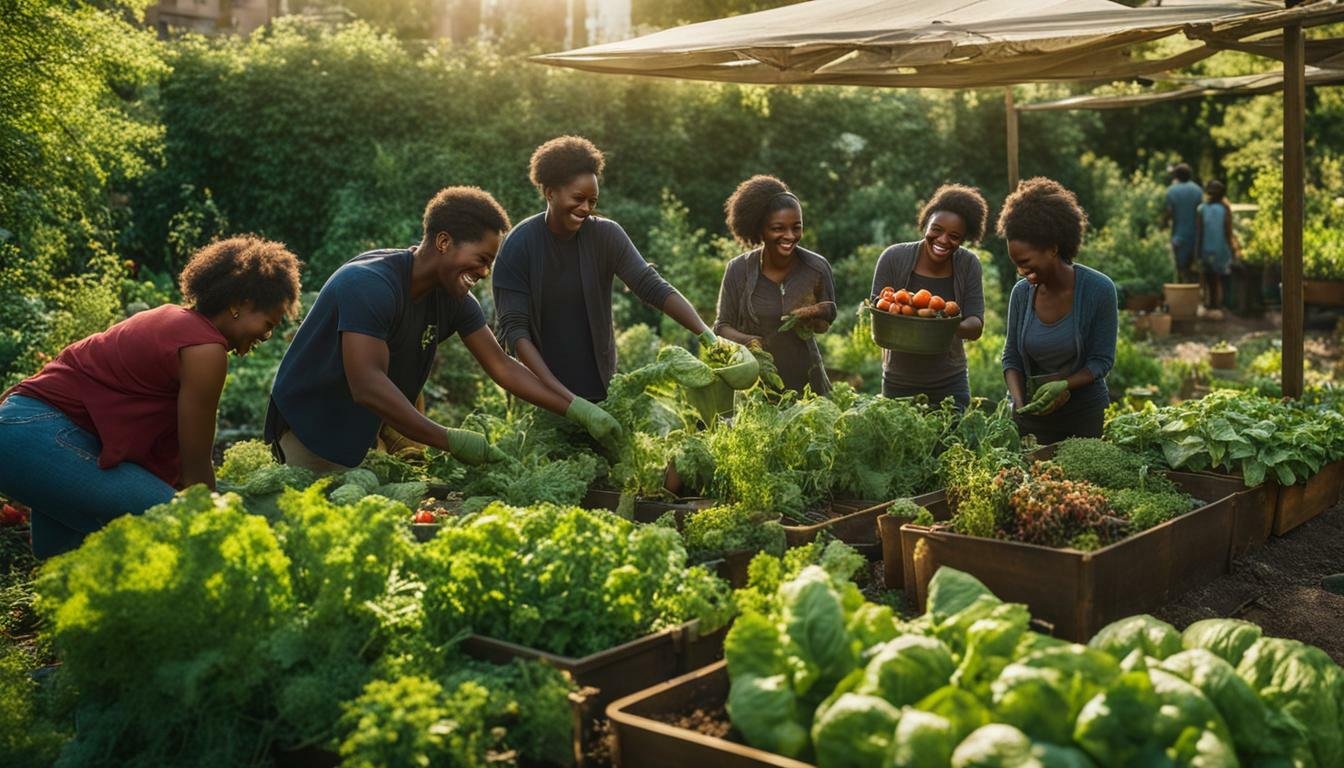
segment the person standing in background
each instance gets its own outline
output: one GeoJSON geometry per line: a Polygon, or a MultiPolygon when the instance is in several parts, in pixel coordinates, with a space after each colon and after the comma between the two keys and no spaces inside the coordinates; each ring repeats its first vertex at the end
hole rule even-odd
{"type": "Polygon", "coordinates": [[[1234,256],[1240,257],[1239,247],[1233,230],[1233,214],[1225,199],[1226,187],[1220,180],[1210,180],[1205,186],[1207,201],[1198,206],[1198,215],[1196,219],[1196,251],[1199,256],[1205,290],[1205,308],[1210,309],[1222,309],[1224,302],[1225,286],[1234,256]]]}
{"type": "Polygon", "coordinates": [[[1166,192],[1163,220],[1171,226],[1171,244],[1177,281],[1183,283],[1195,282],[1194,261],[1196,254],[1196,224],[1197,210],[1203,199],[1203,192],[1198,184],[1192,181],[1192,171],[1188,164],[1181,162],[1169,169],[1174,180],[1166,192]]]}

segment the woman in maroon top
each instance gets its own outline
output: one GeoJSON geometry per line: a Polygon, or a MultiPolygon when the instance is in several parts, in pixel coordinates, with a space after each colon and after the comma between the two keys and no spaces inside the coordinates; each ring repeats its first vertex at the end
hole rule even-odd
{"type": "Polygon", "coordinates": [[[296,312],[300,288],[298,259],[280,244],[245,235],[217,242],[198,251],[185,266],[178,281],[185,305],[166,305],[140,313],[67,347],[37,374],[8,390],[0,403],[0,492],[32,508],[33,550],[43,558],[74,548],[88,535],[119,515],[137,513],[171,498],[176,489],[199,483],[215,488],[212,458],[217,407],[227,372],[229,351],[241,356],[269,337],[276,325],[296,312]]]}

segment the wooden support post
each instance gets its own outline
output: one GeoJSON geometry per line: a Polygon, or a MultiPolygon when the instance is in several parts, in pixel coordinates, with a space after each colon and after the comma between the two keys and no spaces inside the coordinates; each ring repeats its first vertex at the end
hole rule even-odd
{"type": "Polygon", "coordinates": [[[1019,136],[1018,127],[1019,113],[1015,106],[1014,95],[1012,86],[1006,86],[1005,92],[1006,129],[1007,137],[1007,171],[1008,189],[1009,195],[1016,190],[1019,182],[1019,136]]]}
{"type": "Polygon", "coordinates": [[[1283,174],[1282,353],[1281,383],[1284,395],[1296,398],[1303,394],[1304,376],[1303,229],[1304,223],[1305,163],[1304,140],[1305,93],[1304,36],[1300,24],[1284,27],[1283,150],[1283,174]]]}

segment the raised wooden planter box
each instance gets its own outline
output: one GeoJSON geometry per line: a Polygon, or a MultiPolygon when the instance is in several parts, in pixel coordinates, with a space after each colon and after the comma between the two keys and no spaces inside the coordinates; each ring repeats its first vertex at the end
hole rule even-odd
{"type": "Polygon", "coordinates": [[[1328,306],[1344,306],[1344,281],[1303,280],[1303,299],[1305,304],[1328,306]]]}
{"type": "Polygon", "coordinates": [[[1231,556],[1235,559],[1263,545],[1271,535],[1277,507],[1280,487],[1274,480],[1267,480],[1258,486],[1247,486],[1240,476],[1209,471],[1196,473],[1221,480],[1238,489],[1235,494],[1236,501],[1231,544],[1231,556]]]}
{"type": "Polygon", "coordinates": [[[698,622],[694,621],[651,634],[618,646],[583,657],[563,656],[473,633],[464,639],[461,646],[466,653],[481,660],[504,664],[515,658],[539,661],[567,673],[582,690],[582,706],[574,706],[574,752],[577,765],[584,766],[586,745],[591,741],[593,718],[601,717],[607,704],[616,699],[660,683],[678,675],[721,659],[726,627],[703,636],[698,633],[698,622]]]}
{"type": "Polygon", "coordinates": [[[1332,507],[1339,501],[1344,480],[1344,459],[1324,465],[1320,471],[1305,482],[1279,488],[1272,530],[1275,535],[1283,535],[1332,507]]]}
{"type": "Polygon", "coordinates": [[[706,710],[720,708],[727,700],[729,681],[725,662],[720,662],[612,702],[607,709],[614,741],[614,764],[620,768],[812,768],[811,764],[779,755],[725,739],[713,737],[672,725],[656,718],[686,714],[698,708],[706,710]]]}
{"type": "MultiPolygon", "coordinates": [[[[908,603],[922,612],[927,596],[927,585],[939,566],[949,566],[973,574],[1004,601],[1026,603],[1035,618],[1052,626],[1055,636],[1083,643],[1106,624],[1126,616],[1155,609],[1182,592],[1229,571],[1232,539],[1236,516],[1237,484],[1206,475],[1172,472],[1168,476],[1185,492],[1208,503],[1203,507],[1098,550],[1089,552],[962,535],[948,530],[906,524],[901,527],[904,587],[908,603]]],[[[936,520],[949,517],[945,500],[928,505],[936,520]]]]}
{"type": "MultiPolygon", "coordinates": [[[[831,503],[830,511],[836,516],[827,521],[809,525],[784,525],[788,547],[802,546],[813,541],[824,532],[847,544],[874,561],[883,556],[881,540],[877,523],[893,502],[879,502],[852,500],[836,500],[831,503]]],[[[913,497],[912,501],[922,506],[936,495],[931,493],[913,497]]]]}

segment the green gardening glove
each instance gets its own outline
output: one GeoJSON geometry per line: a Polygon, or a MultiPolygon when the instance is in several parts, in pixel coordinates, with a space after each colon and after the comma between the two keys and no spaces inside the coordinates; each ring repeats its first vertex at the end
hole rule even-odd
{"type": "Polygon", "coordinates": [[[1018,412],[1024,414],[1036,414],[1046,411],[1051,410],[1068,397],[1068,385],[1067,380],[1061,379],[1042,384],[1037,390],[1033,399],[1018,412]]]}
{"type": "Polygon", "coordinates": [[[470,465],[478,465],[501,460],[507,458],[505,454],[497,448],[489,444],[484,435],[468,430],[449,428],[446,430],[447,442],[447,451],[458,460],[470,465]]]}
{"type": "Polygon", "coordinates": [[[622,430],[618,421],[600,407],[585,399],[575,396],[565,413],[566,418],[580,425],[605,449],[613,453],[619,449],[619,442],[622,436],[622,430]]]}

